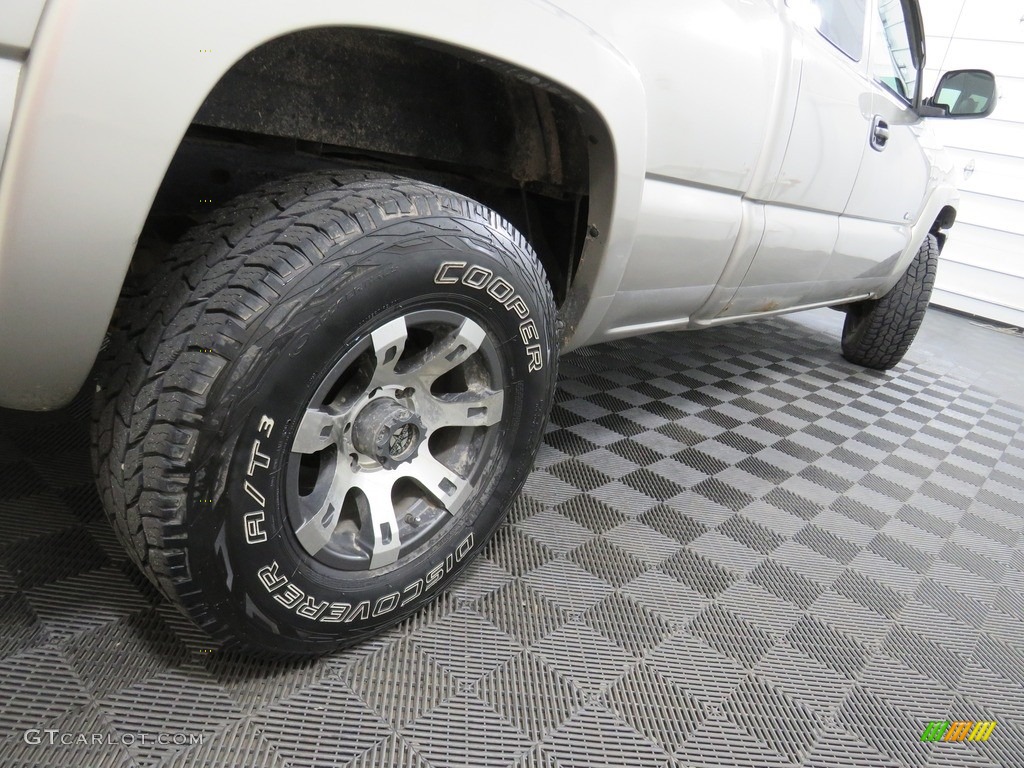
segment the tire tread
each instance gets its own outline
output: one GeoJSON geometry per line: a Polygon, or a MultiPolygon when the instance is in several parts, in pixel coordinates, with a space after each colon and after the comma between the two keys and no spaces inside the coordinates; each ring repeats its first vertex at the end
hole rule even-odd
{"type": "Polygon", "coordinates": [[[925,315],[935,280],[939,251],[937,238],[929,233],[902,277],[889,292],[877,300],[863,302],[850,308],[844,326],[842,340],[842,354],[850,362],[877,370],[890,370],[902,360],[915,338],[925,315]]]}

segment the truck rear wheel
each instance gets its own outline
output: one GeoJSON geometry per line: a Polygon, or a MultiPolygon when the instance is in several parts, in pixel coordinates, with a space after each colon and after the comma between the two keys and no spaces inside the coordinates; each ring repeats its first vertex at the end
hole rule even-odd
{"type": "Polygon", "coordinates": [[[923,320],[935,280],[939,250],[937,238],[929,233],[907,270],[893,288],[879,299],[859,302],[848,306],[842,336],[842,354],[849,361],[872,369],[889,370],[900,362],[911,345],[923,320]]]}
{"type": "Polygon", "coordinates": [[[434,186],[379,174],[334,175],[314,174],[244,197],[189,237],[171,254],[169,271],[147,295],[129,303],[101,371],[94,422],[94,454],[102,499],[129,554],[164,594],[217,639],[283,654],[317,654],[359,641],[405,617],[439,594],[482,548],[528,475],[551,402],[555,380],[554,311],[551,291],[537,257],[518,232],[481,204],[434,186]]]}

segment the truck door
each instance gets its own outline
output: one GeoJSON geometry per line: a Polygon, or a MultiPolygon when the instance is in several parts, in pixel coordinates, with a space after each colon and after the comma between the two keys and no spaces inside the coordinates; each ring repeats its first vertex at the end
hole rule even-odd
{"type": "Polygon", "coordinates": [[[633,62],[644,80],[647,102],[647,164],[636,236],[627,268],[604,321],[614,335],[684,324],[715,290],[742,228],[760,236],[759,220],[744,222],[743,195],[762,177],[774,178],[777,162],[766,172],[760,167],[763,150],[771,137],[788,134],[792,108],[780,110],[783,102],[790,107],[778,74],[789,69],[789,51],[783,48],[784,29],[777,0],[646,0],[631,3],[585,0],[556,0],[556,4],[585,22],[633,62]]]}
{"type": "Polygon", "coordinates": [[[909,243],[912,225],[917,221],[925,201],[929,176],[929,163],[919,140],[923,125],[911,105],[916,91],[918,74],[911,52],[912,46],[904,6],[900,0],[878,0],[869,17],[869,76],[872,89],[870,104],[871,125],[862,140],[867,147],[857,180],[842,220],[840,237],[826,277],[836,285],[857,281],[863,290],[874,290],[891,272],[894,264],[909,243]]]}
{"type": "Polygon", "coordinates": [[[765,233],[754,258],[734,297],[716,317],[733,317],[802,305],[821,300],[819,287],[840,235],[840,220],[853,190],[866,149],[872,90],[867,74],[867,0],[786,0],[786,14],[794,36],[794,54],[803,61],[793,126],[779,177],[764,203],[765,233]]]}

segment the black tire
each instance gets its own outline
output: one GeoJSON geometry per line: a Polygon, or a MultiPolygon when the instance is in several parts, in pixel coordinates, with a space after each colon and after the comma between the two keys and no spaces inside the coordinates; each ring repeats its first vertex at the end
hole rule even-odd
{"type": "Polygon", "coordinates": [[[907,270],[891,290],[879,299],[858,302],[848,307],[842,335],[842,354],[849,362],[879,370],[889,370],[901,361],[912,343],[923,320],[934,284],[939,254],[939,243],[933,234],[928,234],[907,270]]]}
{"type": "Polygon", "coordinates": [[[191,229],[165,256],[155,255],[156,268],[127,276],[108,333],[108,337],[95,365],[96,390],[91,418],[91,458],[99,496],[118,537],[143,571],[150,570],[144,563],[146,544],[138,508],[130,508],[122,466],[137,395],[150,371],[138,359],[151,362],[167,322],[187,302],[201,301],[203,297],[192,289],[190,270],[215,268],[250,231],[276,217],[284,206],[294,204],[307,196],[340,185],[384,176],[380,173],[347,171],[333,174],[307,174],[270,183],[219,208],[209,218],[191,229]]]}
{"type": "Polygon", "coordinates": [[[493,534],[532,467],[556,382],[554,307],[550,288],[536,255],[518,232],[483,205],[431,185],[380,174],[319,174],[294,178],[243,197],[189,235],[172,252],[162,278],[139,298],[126,300],[100,367],[94,419],[94,455],[101,498],[132,558],[167,597],[217,640],[280,654],[317,654],[355,643],[397,622],[439,594],[493,534]]]}

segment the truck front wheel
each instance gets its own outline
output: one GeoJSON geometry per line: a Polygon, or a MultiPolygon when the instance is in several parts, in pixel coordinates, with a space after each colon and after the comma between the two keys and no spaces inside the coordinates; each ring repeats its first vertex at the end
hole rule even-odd
{"type": "Polygon", "coordinates": [[[125,308],[124,332],[116,333],[98,387],[94,440],[101,497],[125,546],[145,574],[192,619],[218,639],[277,653],[320,653],[358,641],[404,618],[438,595],[484,546],[531,470],[555,386],[554,309],[550,287],[537,257],[519,233],[483,205],[441,188],[381,174],[316,175],[296,179],[239,200],[175,249],[160,284],[125,308]]]}
{"type": "Polygon", "coordinates": [[[893,288],[879,299],[858,302],[848,307],[842,335],[842,354],[850,362],[878,370],[889,370],[900,362],[911,345],[923,320],[935,280],[939,250],[937,238],[929,233],[907,270],[893,288]]]}

